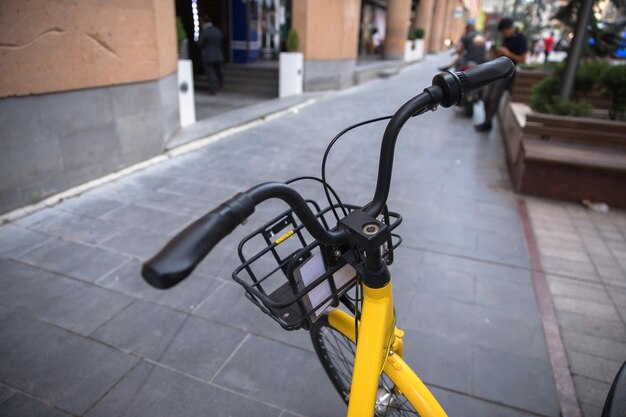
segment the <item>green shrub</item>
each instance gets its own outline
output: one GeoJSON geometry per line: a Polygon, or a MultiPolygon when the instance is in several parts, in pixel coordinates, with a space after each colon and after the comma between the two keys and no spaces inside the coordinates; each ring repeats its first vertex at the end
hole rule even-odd
{"type": "Polygon", "coordinates": [[[298,50],[299,44],[299,38],[298,34],[294,29],[290,29],[287,35],[286,43],[286,47],[288,52],[295,52],[298,50]]]}
{"type": "Polygon", "coordinates": [[[622,65],[615,65],[606,69],[602,75],[601,82],[604,87],[612,96],[612,105],[609,113],[611,118],[614,119],[624,120],[626,111],[626,66],[622,65]]]}
{"type": "Polygon", "coordinates": [[[180,49],[183,42],[186,38],[187,36],[184,27],[180,18],[181,17],[177,17],[176,20],[177,43],[179,49],[180,49]]]}
{"type": "Polygon", "coordinates": [[[425,32],[423,28],[416,28],[414,32],[414,35],[415,39],[423,39],[425,34],[425,32]]]}
{"type": "Polygon", "coordinates": [[[553,76],[548,76],[534,86],[530,102],[530,106],[534,111],[551,114],[568,116],[581,117],[587,116],[591,114],[593,107],[585,101],[574,101],[564,100],[559,97],[560,78],[553,76]]]}
{"type": "MultiPolygon", "coordinates": [[[[577,92],[587,92],[595,88],[600,83],[604,73],[612,66],[608,61],[602,60],[587,60],[579,63],[576,74],[574,89],[577,92]]],[[[554,68],[554,73],[557,77],[562,78],[565,68],[565,63],[558,63],[554,68]]]]}

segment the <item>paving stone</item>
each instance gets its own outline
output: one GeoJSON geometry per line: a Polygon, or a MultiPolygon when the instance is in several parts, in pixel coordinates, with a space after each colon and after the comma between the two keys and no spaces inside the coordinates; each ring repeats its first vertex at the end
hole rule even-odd
{"type": "Polygon", "coordinates": [[[93,334],[93,338],[129,351],[137,355],[155,360],[159,360],[164,352],[181,330],[187,317],[183,314],[149,303],[137,300],[133,304],[107,323],[93,334]]]}
{"type": "MultiPolygon", "coordinates": [[[[184,179],[178,178],[161,188],[159,190],[169,193],[177,195],[178,197],[171,196],[174,198],[180,199],[180,196],[190,196],[201,199],[210,201],[217,205],[241,191],[238,187],[233,187],[226,184],[215,184],[207,182],[184,179]]],[[[207,205],[207,211],[212,208],[207,205]]]]}
{"type": "Polygon", "coordinates": [[[626,356],[626,344],[618,342],[613,340],[596,337],[570,330],[563,330],[561,333],[567,351],[571,351],[584,353],[618,361],[623,361],[626,356]]]}
{"type": "Polygon", "coordinates": [[[81,195],[64,201],[56,206],[54,208],[68,212],[75,213],[84,216],[96,218],[117,208],[123,205],[121,202],[99,197],[97,195],[98,188],[92,190],[93,194],[85,195],[81,195]]]}
{"type": "Polygon", "coordinates": [[[620,322],[609,321],[595,318],[584,315],[584,311],[580,311],[576,313],[570,313],[563,311],[557,311],[559,326],[565,329],[574,330],[585,334],[615,340],[626,344],[626,327],[620,322]]]}
{"type": "Polygon", "coordinates": [[[113,386],[136,362],[135,358],[114,349],[35,320],[3,314],[0,320],[0,380],[10,382],[11,385],[73,414],[82,414],[113,386]],[[106,364],[106,366],[93,366],[96,364],[106,364]]]}
{"type": "Polygon", "coordinates": [[[539,313],[533,288],[528,285],[522,285],[512,282],[479,277],[477,280],[476,303],[488,307],[496,309],[508,314],[518,315],[526,317],[538,317],[539,313]]]}
{"type": "Polygon", "coordinates": [[[3,289],[0,293],[0,303],[14,313],[30,315],[64,328],[84,335],[88,335],[132,302],[131,298],[118,294],[75,280],[66,278],[47,271],[12,261],[0,260],[3,274],[0,280],[3,289]]]}
{"type": "Polygon", "coordinates": [[[14,392],[14,391],[9,388],[5,386],[0,384],[0,403],[10,397],[14,392]]]}
{"type": "Polygon", "coordinates": [[[471,305],[424,295],[418,295],[414,300],[410,310],[410,316],[406,328],[431,333],[458,343],[465,343],[475,346],[481,346],[500,351],[513,353],[521,356],[543,360],[547,360],[547,356],[542,328],[540,323],[535,319],[504,313],[494,309],[476,305],[471,305]],[[507,337],[501,336],[507,333],[507,337]]]}
{"type": "Polygon", "coordinates": [[[225,283],[208,297],[206,301],[195,310],[193,314],[228,326],[232,326],[245,332],[287,343],[291,345],[312,351],[313,349],[308,332],[303,330],[293,331],[286,331],[277,323],[265,314],[245,297],[244,289],[237,284],[225,283]]]}
{"type": "Polygon", "coordinates": [[[104,214],[101,218],[102,220],[129,227],[134,227],[148,229],[166,235],[171,235],[182,229],[193,221],[191,217],[134,205],[127,205],[104,214]]]}
{"type": "Polygon", "coordinates": [[[575,375],[580,375],[611,384],[620,368],[623,362],[621,361],[616,361],[576,352],[571,350],[568,355],[571,373],[575,375]]]}
{"type": "Polygon", "coordinates": [[[573,313],[577,313],[583,311],[587,315],[601,319],[617,321],[621,321],[619,315],[612,303],[602,303],[574,298],[555,296],[553,298],[554,304],[556,309],[573,313]]]}
{"type": "Polygon", "coordinates": [[[147,260],[156,254],[169,240],[166,236],[142,229],[138,228],[128,228],[105,241],[100,245],[103,247],[119,253],[129,254],[143,261],[147,260]]]}
{"type": "Polygon", "coordinates": [[[427,333],[411,330],[405,332],[404,341],[404,359],[420,378],[427,384],[432,384],[436,386],[470,394],[471,388],[472,371],[470,365],[473,360],[473,352],[472,347],[465,344],[452,342],[444,338],[427,333]]]}
{"type": "Polygon", "coordinates": [[[20,394],[16,394],[0,404],[0,417],[14,417],[18,416],[29,417],[58,417],[69,416],[71,415],[56,409],[54,409],[31,398],[20,394]]]}
{"type": "Polygon", "coordinates": [[[396,291],[394,297],[403,292],[408,291],[413,294],[418,293],[427,293],[454,300],[470,303],[475,302],[475,277],[468,273],[447,269],[442,266],[426,266],[418,263],[412,264],[409,257],[403,257],[404,254],[411,255],[405,251],[401,253],[396,253],[397,261],[390,267],[394,278],[393,284],[396,291]]]}
{"type": "Polygon", "coordinates": [[[480,397],[528,410],[547,416],[559,416],[559,408],[556,398],[556,393],[552,376],[552,371],[548,362],[535,360],[476,347],[473,365],[473,379],[472,384],[473,392],[480,397]]]}
{"type": "Polygon", "coordinates": [[[30,249],[50,238],[44,234],[11,224],[8,224],[0,227],[0,256],[4,256],[8,257],[12,256],[16,256],[25,251],[30,249]]]}
{"type": "Polygon", "coordinates": [[[81,244],[57,239],[53,239],[46,242],[34,249],[19,256],[18,259],[22,261],[48,270],[66,275],[83,280],[93,282],[100,278],[112,270],[123,264],[129,259],[126,255],[114,253],[106,250],[81,244]]]}
{"type": "Polygon", "coordinates": [[[603,407],[592,405],[588,403],[584,402],[580,404],[583,414],[584,417],[594,417],[601,416],[603,409],[603,407]]]}
{"type": "Polygon", "coordinates": [[[622,287],[626,287],[626,277],[624,269],[618,266],[610,267],[605,266],[601,265],[596,266],[598,273],[604,283],[614,286],[622,287]]]}
{"type": "Polygon", "coordinates": [[[577,299],[599,303],[609,304],[611,301],[604,287],[599,284],[584,282],[577,280],[551,275],[546,276],[551,293],[555,296],[560,296],[573,299],[577,299]]]}
{"type": "Polygon", "coordinates": [[[83,243],[96,244],[103,241],[121,230],[120,226],[108,224],[100,220],[75,214],[60,211],[58,215],[52,216],[31,226],[38,230],[58,237],[83,243]]]}
{"type": "Polygon", "coordinates": [[[574,375],[573,379],[577,395],[580,403],[589,405],[595,407],[603,407],[605,400],[610,388],[610,384],[605,383],[578,375],[574,375]]]}
{"type": "Polygon", "coordinates": [[[503,405],[481,400],[471,396],[468,396],[435,387],[429,387],[433,394],[449,416],[462,417],[491,416],[496,417],[528,417],[536,415],[509,408],[503,405]]]}
{"type": "Polygon", "coordinates": [[[585,252],[586,250],[585,246],[581,242],[577,241],[559,239],[549,236],[537,234],[536,238],[540,249],[546,248],[552,250],[564,249],[573,251],[578,252],[585,252]]]}
{"type": "Polygon", "coordinates": [[[532,285],[531,275],[529,271],[525,269],[486,262],[476,259],[461,258],[439,253],[428,252],[424,256],[423,264],[428,265],[443,265],[448,269],[469,273],[477,277],[489,278],[528,285],[532,285]]]}
{"type": "Polygon", "coordinates": [[[159,362],[187,374],[209,381],[244,339],[245,333],[225,326],[194,317],[189,317],[161,357],[159,362]]]}
{"type": "Polygon", "coordinates": [[[569,260],[565,260],[546,256],[542,256],[542,265],[545,272],[556,275],[562,275],[568,277],[573,277],[592,282],[600,282],[600,280],[596,273],[595,269],[590,262],[580,262],[569,260]]]}
{"type": "Polygon", "coordinates": [[[141,271],[142,263],[136,259],[132,259],[127,263],[98,280],[96,284],[109,288],[113,290],[175,308],[175,309],[192,311],[207,297],[221,285],[222,281],[209,277],[194,272],[186,279],[174,287],[167,290],[155,289],[146,282],[141,275],[141,271]]]}
{"type": "Polygon", "coordinates": [[[134,369],[118,384],[88,413],[86,417],[107,417],[121,415],[125,415],[137,417],[194,417],[205,415],[210,411],[211,417],[252,416],[265,417],[277,417],[280,413],[280,409],[250,399],[163,368],[142,361],[138,366],[134,369]]]}
{"type": "Polygon", "coordinates": [[[295,414],[293,414],[286,411],[284,411],[278,416],[281,417],[299,417],[295,414]]]}
{"type": "Polygon", "coordinates": [[[490,253],[498,253],[512,257],[517,257],[523,259],[528,259],[523,239],[512,239],[511,236],[505,237],[501,237],[493,234],[481,233],[477,237],[477,251],[484,251],[490,253]]]}
{"type": "Polygon", "coordinates": [[[345,405],[332,385],[314,353],[304,351],[275,342],[250,336],[214,379],[214,383],[253,398],[276,404],[282,408],[294,411],[309,416],[317,416],[340,415],[345,412],[345,405]],[[302,396],[303,390],[308,393],[302,396]],[[315,389],[307,389],[314,385],[315,389]]]}

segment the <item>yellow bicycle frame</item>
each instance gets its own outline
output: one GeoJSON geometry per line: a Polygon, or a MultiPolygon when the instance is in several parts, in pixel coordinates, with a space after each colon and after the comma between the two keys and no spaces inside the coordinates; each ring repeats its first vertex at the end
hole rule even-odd
{"type": "MultiPolygon", "coordinates": [[[[391,281],[381,289],[370,288],[364,285],[364,294],[353,375],[347,417],[373,417],[379,380],[382,370],[392,380],[395,386],[409,401],[422,417],[446,417],[446,414],[433,395],[402,358],[403,344],[402,339],[403,331],[394,326],[394,314],[392,294],[392,286],[391,281]]],[[[334,310],[329,313],[329,324],[356,344],[354,317],[340,310],[334,310]]]]}

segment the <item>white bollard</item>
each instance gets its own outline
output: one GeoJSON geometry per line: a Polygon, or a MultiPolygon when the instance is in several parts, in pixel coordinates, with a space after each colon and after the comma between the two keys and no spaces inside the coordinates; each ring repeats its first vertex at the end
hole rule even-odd
{"type": "Polygon", "coordinates": [[[180,125],[183,127],[196,123],[195,106],[195,99],[193,77],[193,69],[191,60],[178,60],[178,84],[179,106],[180,125]]]}
{"type": "Polygon", "coordinates": [[[303,90],[303,54],[298,52],[283,52],[279,54],[279,98],[302,94],[303,90]]]}

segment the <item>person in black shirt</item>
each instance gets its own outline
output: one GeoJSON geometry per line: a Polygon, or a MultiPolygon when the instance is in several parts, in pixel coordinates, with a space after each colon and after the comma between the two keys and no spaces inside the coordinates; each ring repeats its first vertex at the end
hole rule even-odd
{"type": "MultiPolygon", "coordinates": [[[[501,56],[505,56],[512,60],[516,65],[525,62],[528,49],[528,43],[526,37],[516,29],[512,20],[508,18],[504,18],[499,22],[498,29],[503,38],[502,46],[492,49],[492,53],[494,53],[496,57],[501,56]]],[[[486,118],[483,124],[475,126],[476,130],[484,132],[491,130],[492,126],[491,121],[497,110],[500,99],[504,91],[510,88],[512,84],[513,78],[498,81],[488,86],[485,90],[483,96],[486,118]]]]}
{"type": "Polygon", "coordinates": [[[202,18],[203,27],[198,40],[198,44],[202,52],[202,61],[207,79],[209,84],[209,94],[214,95],[217,89],[223,85],[223,77],[221,69],[221,65],[224,60],[222,49],[222,33],[220,29],[213,25],[208,15],[204,15],[202,18]]]}

